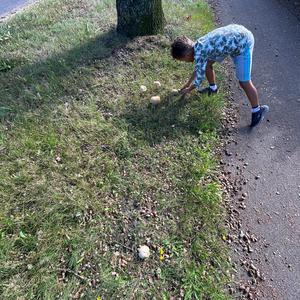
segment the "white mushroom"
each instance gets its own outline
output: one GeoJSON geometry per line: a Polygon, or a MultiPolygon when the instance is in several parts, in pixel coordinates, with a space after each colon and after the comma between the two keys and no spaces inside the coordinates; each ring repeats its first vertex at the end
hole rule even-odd
{"type": "Polygon", "coordinates": [[[154,105],[155,105],[159,104],[161,100],[160,97],[161,96],[153,96],[152,98],[151,96],[150,103],[154,105]]]}
{"type": "Polygon", "coordinates": [[[160,81],[154,81],[154,83],[157,87],[161,87],[161,85],[160,81]]]}
{"type": "Polygon", "coordinates": [[[138,254],[141,259],[145,259],[149,257],[150,255],[150,250],[148,246],[144,245],[143,245],[139,247],[138,250],[138,254]]]}
{"type": "Polygon", "coordinates": [[[140,88],[141,93],[142,92],[146,92],[147,91],[147,87],[145,85],[141,85],[140,88]]]}

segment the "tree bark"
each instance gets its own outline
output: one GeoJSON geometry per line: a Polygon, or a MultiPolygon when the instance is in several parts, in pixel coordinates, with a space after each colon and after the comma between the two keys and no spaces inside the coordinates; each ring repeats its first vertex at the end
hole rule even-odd
{"type": "Polygon", "coordinates": [[[165,20],[162,7],[162,0],[117,0],[116,3],[117,8],[118,20],[117,31],[121,33],[131,37],[143,35],[154,35],[163,32],[163,28],[165,23],[165,20]]]}

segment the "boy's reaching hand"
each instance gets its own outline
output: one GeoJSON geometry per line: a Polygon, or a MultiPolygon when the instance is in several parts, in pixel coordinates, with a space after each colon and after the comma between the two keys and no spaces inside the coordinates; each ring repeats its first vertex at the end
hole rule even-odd
{"type": "Polygon", "coordinates": [[[186,83],[180,91],[180,93],[184,95],[190,93],[195,87],[193,83],[196,77],[196,72],[194,71],[191,76],[187,83],[186,83]]]}
{"type": "Polygon", "coordinates": [[[195,87],[196,86],[192,85],[187,87],[185,85],[180,91],[181,94],[185,95],[190,93],[195,87]]]}

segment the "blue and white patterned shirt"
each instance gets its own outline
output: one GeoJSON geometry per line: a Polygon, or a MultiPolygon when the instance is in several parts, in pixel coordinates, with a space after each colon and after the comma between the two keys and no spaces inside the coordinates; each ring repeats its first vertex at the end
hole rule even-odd
{"type": "Polygon", "coordinates": [[[198,90],[201,84],[205,77],[205,73],[206,67],[208,60],[222,62],[226,56],[231,55],[229,56],[233,57],[237,56],[243,53],[246,48],[253,47],[254,43],[254,38],[252,33],[242,25],[232,24],[227,26],[218,28],[199,38],[194,45],[194,53],[196,77],[194,84],[198,90]]]}

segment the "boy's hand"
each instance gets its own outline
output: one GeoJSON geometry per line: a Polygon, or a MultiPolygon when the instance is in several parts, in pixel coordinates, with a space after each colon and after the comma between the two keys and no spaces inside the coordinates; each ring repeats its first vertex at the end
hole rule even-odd
{"type": "Polygon", "coordinates": [[[195,88],[193,84],[192,86],[187,87],[183,87],[180,91],[180,93],[184,95],[188,94],[195,88]]]}
{"type": "Polygon", "coordinates": [[[185,95],[191,92],[195,87],[193,83],[196,78],[196,71],[194,71],[191,76],[187,83],[184,85],[180,91],[181,94],[185,95]]]}

